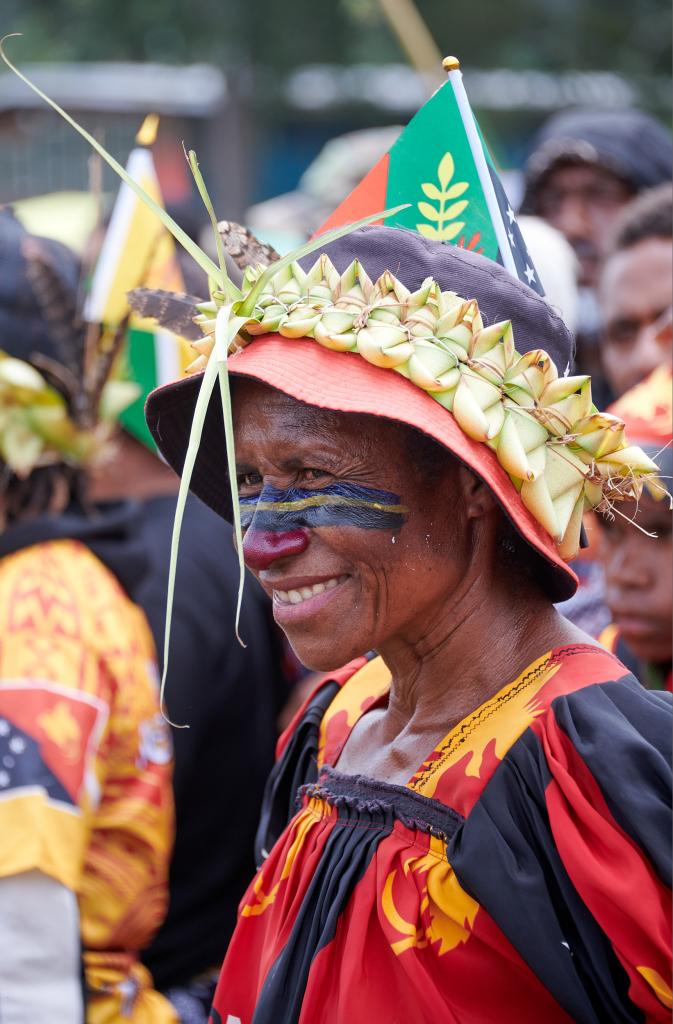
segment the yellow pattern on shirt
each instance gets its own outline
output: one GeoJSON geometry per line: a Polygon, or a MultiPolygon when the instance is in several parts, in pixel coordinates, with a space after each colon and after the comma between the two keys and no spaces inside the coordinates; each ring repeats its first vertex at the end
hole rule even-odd
{"type": "Polygon", "coordinates": [[[142,612],[128,599],[116,579],[85,546],[73,541],[52,541],[32,546],[0,559],[0,720],[34,745],[46,767],[41,778],[5,777],[0,808],[0,877],[37,868],[77,892],[88,993],[87,1024],[123,1021],[171,1024],[177,1019],[169,1003],[153,990],[150,976],[138,962],[137,951],[147,944],[164,917],[167,898],[167,872],[173,831],[170,744],[158,713],[155,658],[151,636],[142,612]]]}

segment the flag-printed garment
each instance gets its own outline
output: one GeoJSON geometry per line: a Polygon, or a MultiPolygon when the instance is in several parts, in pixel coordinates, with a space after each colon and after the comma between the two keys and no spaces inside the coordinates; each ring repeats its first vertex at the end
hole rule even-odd
{"type": "Polygon", "coordinates": [[[459,70],[450,71],[448,79],[415,115],[391,148],[322,225],[317,234],[377,212],[404,204],[410,204],[384,223],[417,231],[425,237],[476,251],[506,267],[512,274],[543,295],[543,289],[490,154],[469,105],[459,70]]]}
{"type": "Polygon", "coordinates": [[[87,992],[87,1024],[127,1021],[137,1024],[174,1024],[176,1017],[166,1000],[152,989],[151,979],[136,954],[146,945],[164,916],[167,898],[167,873],[173,826],[170,739],[159,711],[152,641],[142,613],[130,602],[117,582],[88,549],[76,542],[60,540],[27,547],[0,560],[0,878],[38,869],[77,893],[87,992]]]}
{"type": "Polygon", "coordinates": [[[612,655],[594,645],[557,648],[542,657],[449,732],[404,787],[339,773],[337,759],[353,727],[368,708],[385,703],[391,679],[381,660],[355,663],[339,677],[325,680],[281,743],[279,759],[270,780],[260,830],[262,867],[241,902],[238,923],[222,970],[211,1019],[214,1024],[427,1024],[434,1021],[458,1024],[556,1024],[670,1020],[670,701],[667,695],[645,691],[612,655]]]}

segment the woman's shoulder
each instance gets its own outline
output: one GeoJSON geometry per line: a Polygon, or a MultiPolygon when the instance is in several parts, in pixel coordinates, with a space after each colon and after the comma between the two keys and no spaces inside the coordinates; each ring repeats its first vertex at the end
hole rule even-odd
{"type": "Polygon", "coordinates": [[[646,690],[627,672],[616,678],[606,677],[556,693],[507,751],[475,803],[447,855],[460,880],[494,918],[523,957],[577,1019],[585,1019],[580,1009],[592,990],[613,1020],[628,999],[651,1012],[647,1020],[665,1019],[658,999],[669,971],[671,844],[671,696],[646,690]],[[615,997],[615,977],[620,979],[615,997]]]}
{"type": "Polygon", "coordinates": [[[626,670],[616,678],[599,678],[583,686],[571,687],[553,697],[510,747],[474,804],[473,812],[496,815],[506,833],[516,821],[516,833],[543,808],[556,842],[562,847],[566,836],[574,833],[619,836],[619,846],[628,843],[642,852],[663,882],[670,879],[670,861],[673,699],[669,693],[647,690],[626,670]]]}
{"type": "Polygon", "coordinates": [[[277,757],[281,757],[295,734],[309,713],[323,733],[323,739],[327,724],[334,720],[340,710],[346,710],[346,718],[353,718],[353,713],[370,695],[370,690],[380,689],[380,679],[387,676],[387,683],[389,687],[390,676],[380,658],[372,658],[364,656],[355,659],[338,670],[317,675],[312,686],[278,740],[276,751],[277,757]],[[319,719],[316,713],[317,709],[320,713],[319,719]],[[351,716],[347,714],[351,707],[351,716]]]}
{"type": "Polygon", "coordinates": [[[337,671],[326,673],[319,678],[278,741],[276,762],[267,782],[255,847],[258,864],[297,811],[297,794],[302,786],[316,781],[320,767],[338,754],[358,717],[375,701],[377,692],[387,692],[390,676],[380,658],[359,657],[337,671]]]}
{"type": "Polygon", "coordinates": [[[531,662],[520,673],[451,729],[420,767],[410,783],[415,791],[447,804],[466,817],[494,775],[499,772],[509,752],[532,728],[541,728],[556,700],[595,684],[620,679],[627,675],[627,670],[614,656],[601,647],[586,642],[552,648],[531,662]]]}
{"type": "Polygon", "coordinates": [[[625,794],[628,788],[639,785],[639,780],[650,785],[663,773],[670,780],[671,722],[673,714],[673,696],[668,692],[647,690],[623,664],[613,657],[615,673],[603,672],[580,686],[573,686],[553,696],[542,714],[531,723],[531,731],[542,741],[548,758],[562,746],[572,760],[579,758],[605,789],[615,789],[625,794]],[[556,748],[550,743],[554,736],[560,746],[556,748]]]}
{"type": "Polygon", "coordinates": [[[604,810],[633,839],[645,847],[652,861],[659,864],[662,877],[668,877],[670,859],[667,855],[665,867],[661,865],[662,838],[671,832],[671,778],[673,698],[669,692],[646,690],[630,673],[617,680],[607,680],[559,697],[553,701],[544,720],[533,727],[543,745],[550,783],[563,775],[573,780],[578,791],[590,797],[592,793],[604,804],[604,810]]]}

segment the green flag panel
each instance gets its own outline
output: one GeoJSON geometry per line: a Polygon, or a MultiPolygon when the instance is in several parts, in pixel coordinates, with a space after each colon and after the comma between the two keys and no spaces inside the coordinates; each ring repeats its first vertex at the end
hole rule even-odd
{"type": "Polygon", "coordinates": [[[124,410],[120,417],[121,425],[154,452],[156,449],[145,420],[144,409],[145,397],[157,386],[157,371],[155,349],[155,335],[151,332],[132,328],[128,331],[126,351],[126,359],[130,378],[138,383],[142,389],[140,397],[124,410]]]}
{"type": "Polygon", "coordinates": [[[447,81],[418,112],[391,149],[386,197],[386,207],[410,202],[410,207],[395,216],[394,224],[418,231],[427,238],[460,244],[495,260],[498,256],[498,246],[469,142],[451,84],[447,81]]]}

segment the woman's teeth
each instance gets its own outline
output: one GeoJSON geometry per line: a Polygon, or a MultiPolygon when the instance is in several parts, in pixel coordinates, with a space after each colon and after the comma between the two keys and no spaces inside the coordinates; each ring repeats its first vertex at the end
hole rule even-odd
{"type": "Polygon", "coordinates": [[[333,589],[348,578],[346,575],[338,577],[332,578],[324,582],[321,582],[309,587],[304,587],[287,591],[279,590],[273,590],[274,599],[282,603],[298,604],[324,592],[333,589]]]}

